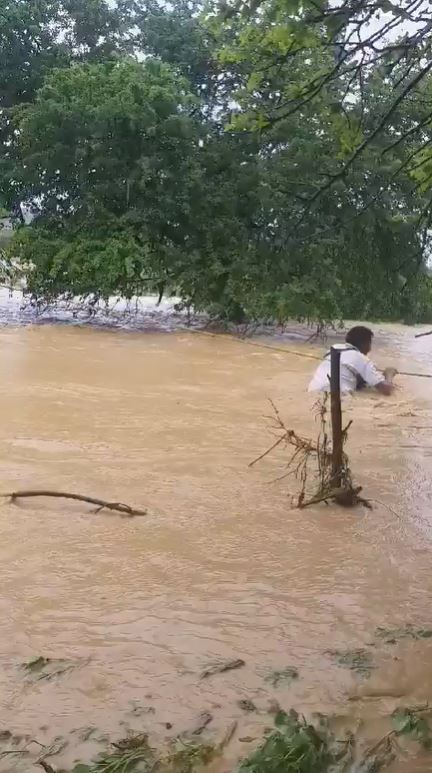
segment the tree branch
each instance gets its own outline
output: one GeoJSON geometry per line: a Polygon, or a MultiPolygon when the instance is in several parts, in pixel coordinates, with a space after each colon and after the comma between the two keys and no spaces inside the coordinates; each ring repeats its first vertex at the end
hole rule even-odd
{"type": "Polygon", "coordinates": [[[92,497],[77,494],[46,490],[24,490],[0,495],[4,498],[8,498],[12,503],[16,503],[17,499],[22,499],[38,497],[57,498],[61,498],[84,502],[94,505],[100,510],[105,509],[119,512],[127,516],[143,516],[147,515],[147,511],[133,508],[123,503],[114,503],[92,497]]]}

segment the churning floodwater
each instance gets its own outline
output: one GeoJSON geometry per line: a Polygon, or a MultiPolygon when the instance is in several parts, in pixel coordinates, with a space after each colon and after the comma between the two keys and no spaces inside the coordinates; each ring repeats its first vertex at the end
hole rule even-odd
{"type": "MultiPolygon", "coordinates": [[[[128,731],[145,731],[159,744],[193,726],[204,711],[212,716],[203,736],[219,741],[235,720],[237,731],[214,771],[232,771],[239,757],[248,753],[269,723],[269,700],[304,712],[332,714],[342,729],[363,726],[366,735],[379,736],[382,722],[398,706],[425,702],[432,694],[432,639],[404,639],[392,646],[376,639],[376,628],[432,627],[432,393],[430,380],[398,377],[399,390],[389,399],[365,392],[346,408],[353,422],[348,447],[354,477],[374,504],[371,510],[318,506],[299,512],[290,502],[298,484],[289,478],[277,482],[286,459],[281,449],[251,469],[247,465],[273,442],[266,418],[269,398],[275,402],[287,426],[311,438],[318,430],[306,389],[315,361],[222,336],[212,336],[188,329],[167,310],[150,312],[141,331],[84,326],[66,315],[72,325],[41,324],[12,300],[4,300],[0,333],[0,467],[2,492],[31,488],[65,490],[148,508],[148,517],[128,519],[62,500],[29,500],[20,506],[1,503],[0,582],[0,663],[0,751],[23,748],[32,739],[43,745],[60,744],[51,764],[70,770],[75,760],[89,760],[106,737],[119,738],[128,731]],[[367,678],[339,665],[328,652],[366,648],[372,652],[372,669],[367,678]],[[72,665],[51,679],[33,678],[22,665],[38,657],[72,665]],[[204,679],[199,676],[213,662],[228,659],[244,659],[244,667],[204,679]],[[273,684],[271,674],[292,667],[298,671],[298,679],[273,684]],[[252,700],[259,711],[247,714],[238,703],[252,700]]],[[[412,327],[377,325],[374,357],[378,365],[432,373],[432,337],[415,340],[412,327]]],[[[320,355],[324,346],[281,337],[256,341],[320,355]]],[[[0,771],[29,770],[29,760],[19,755],[0,756],[0,771]]],[[[430,762],[420,759],[394,765],[394,772],[430,771],[430,762]]]]}

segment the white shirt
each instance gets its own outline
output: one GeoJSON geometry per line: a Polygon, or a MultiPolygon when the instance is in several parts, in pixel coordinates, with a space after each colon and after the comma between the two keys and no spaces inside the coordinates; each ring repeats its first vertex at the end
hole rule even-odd
{"type": "MultiPolygon", "coordinates": [[[[342,350],[340,364],[340,387],[341,393],[346,394],[355,392],[357,384],[357,376],[359,376],[365,381],[367,385],[373,387],[385,381],[384,375],[378,371],[372,362],[356,348],[351,348],[343,351],[342,350]]],[[[328,353],[317,369],[310,383],[308,391],[330,391],[330,353],[328,353]]]]}

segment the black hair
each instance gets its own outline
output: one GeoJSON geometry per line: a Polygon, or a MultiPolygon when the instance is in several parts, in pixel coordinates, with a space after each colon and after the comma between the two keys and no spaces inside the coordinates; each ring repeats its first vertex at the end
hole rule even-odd
{"type": "Polygon", "coordinates": [[[373,337],[373,332],[369,328],[362,326],[355,326],[349,330],[347,334],[345,339],[346,343],[350,344],[358,349],[362,351],[365,344],[370,347],[373,337]]]}

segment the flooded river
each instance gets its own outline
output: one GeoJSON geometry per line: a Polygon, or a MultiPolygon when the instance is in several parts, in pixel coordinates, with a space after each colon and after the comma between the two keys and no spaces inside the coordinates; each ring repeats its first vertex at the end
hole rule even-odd
{"type": "MultiPolygon", "coordinates": [[[[267,713],[270,700],[311,714],[317,711],[335,715],[342,726],[355,727],[360,721],[378,736],[381,719],[399,705],[421,703],[432,696],[432,639],[405,639],[392,646],[376,639],[376,628],[432,627],[432,490],[432,381],[399,376],[400,390],[390,399],[363,394],[348,408],[353,422],[348,449],[353,473],[375,509],[348,511],[323,505],[300,512],[292,507],[290,495],[298,489],[292,479],[273,482],[283,471],[284,451],[276,452],[251,469],[247,464],[273,442],[265,417],[271,397],[288,426],[312,438],[318,431],[305,389],[316,363],[309,359],[198,332],[130,332],[50,325],[7,326],[0,330],[0,432],[1,490],[44,488],[71,491],[148,508],[148,517],[129,519],[65,501],[31,500],[19,506],[1,503],[0,584],[0,681],[1,729],[49,745],[59,736],[70,741],[52,763],[66,767],[92,756],[103,733],[117,739],[128,730],[148,731],[160,743],[193,726],[202,711],[212,715],[206,736],[219,741],[234,720],[239,724],[218,771],[231,771],[238,756],[247,754],[270,721],[267,713]],[[366,648],[372,653],[372,670],[368,679],[340,665],[328,652],[366,648]],[[76,665],[52,679],[37,679],[22,666],[40,656],[76,665]],[[244,667],[202,680],[199,675],[215,660],[244,659],[244,667]],[[273,685],[271,674],[291,667],[298,670],[298,679],[273,685]],[[245,714],[238,701],[252,700],[259,712],[245,714]]],[[[374,354],[378,364],[432,372],[432,337],[415,340],[412,328],[380,326],[374,354]]],[[[279,339],[267,343],[309,353],[321,353],[324,347],[279,339]]],[[[11,756],[0,761],[0,770],[28,770],[22,759],[11,756]]],[[[430,771],[430,764],[420,760],[396,771],[430,771]]],[[[0,736],[2,749],[10,748],[11,736],[0,736]]]]}

